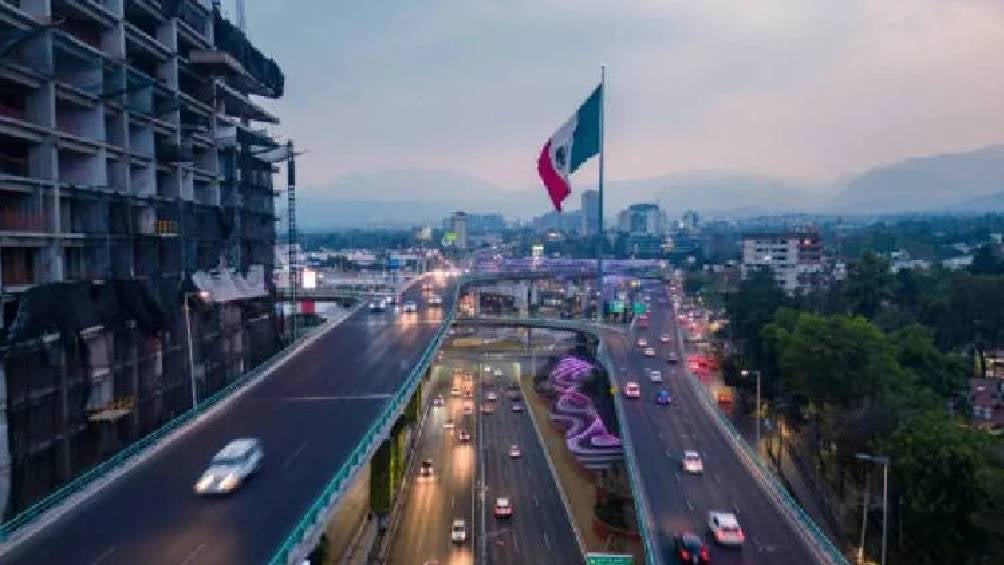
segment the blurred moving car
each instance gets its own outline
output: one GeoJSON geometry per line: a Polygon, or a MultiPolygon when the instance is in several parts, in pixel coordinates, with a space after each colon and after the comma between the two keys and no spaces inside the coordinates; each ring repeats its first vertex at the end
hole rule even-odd
{"type": "Polygon", "coordinates": [[[639,348],[644,348],[648,346],[648,342],[646,338],[642,337],[641,337],[637,339],[637,344],[639,348]]]}
{"type": "Polygon", "coordinates": [[[712,533],[716,542],[722,545],[735,546],[739,546],[743,544],[745,539],[743,531],[740,526],[735,515],[729,512],[711,511],[708,514],[708,523],[709,529],[712,533]]]}
{"type": "Polygon", "coordinates": [[[522,453],[520,447],[516,444],[512,444],[509,449],[509,458],[517,458],[521,457],[522,453]]]}
{"type": "Polygon", "coordinates": [[[688,473],[699,474],[703,472],[703,462],[698,452],[693,450],[686,450],[683,455],[682,462],[683,469],[688,473]]]}
{"type": "Polygon", "coordinates": [[[710,560],[709,549],[700,536],[693,532],[685,531],[674,536],[674,543],[676,554],[681,564],[686,565],[710,565],[710,560]]]}
{"type": "Polygon", "coordinates": [[[444,406],[444,399],[442,395],[437,395],[434,399],[432,404],[436,407],[440,407],[444,406]]]}
{"type": "Polygon", "coordinates": [[[668,405],[672,403],[672,398],[670,392],[666,389],[661,389],[657,391],[655,398],[655,402],[660,405],[668,405]]]}
{"type": "Polygon", "coordinates": [[[458,433],[458,440],[463,443],[467,443],[471,441],[471,435],[469,431],[465,429],[461,429],[458,433]]]}
{"type": "Polygon", "coordinates": [[[524,407],[522,403],[520,402],[513,402],[512,406],[511,407],[512,412],[517,413],[521,413],[524,411],[524,407]]]}
{"type": "Polygon", "coordinates": [[[431,306],[442,306],[443,302],[442,297],[437,294],[431,294],[428,299],[428,304],[431,306]]]}
{"type": "Polygon", "coordinates": [[[654,348],[650,347],[646,347],[644,351],[644,355],[647,357],[654,357],[656,353],[654,348]]]}
{"type": "Polygon", "coordinates": [[[259,470],[263,456],[263,451],[261,441],[255,438],[241,438],[233,440],[213,456],[208,467],[203,473],[194,486],[194,492],[201,495],[230,493],[239,487],[246,479],[259,470]]]}
{"type": "Polygon", "coordinates": [[[625,384],[624,391],[624,396],[630,398],[639,398],[641,394],[640,387],[637,382],[633,381],[629,381],[625,384]]]}
{"type": "Polygon", "coordinates": [[[414,301],[406,301],[403,305],[403,312],[408,313],[412,313],[417,312],[417,303],[414,301]]]}
{"type": "Polygon", "coordinates": [[[465,519],[454,519],[452,523],[451,532],[451,541],[454,543],[465,543],[467,536],[465,519]]]}
{"type": "Polygon", "coordinates": [[[494,516],[497,518],[510,518],[513,514],[513,507],[508,497],[500,497],[496,499],[494,510],[494,516]]]}
{"type": "Polygon", "coordinates": [[[667,356],[667,363],[671,364],[675,364],[679,362],[679,358],[675,352],[670,352],[667,356]]]}
{"type": "Polygon", "coordinates": [[[659,338],[660,343],[668,343],[670,340],[670,336],[667,334],[661,334],[659,338]]]}
{"type": "Polygon", "coordinates": [[[444,421],[444,426],[442,426],[446,429],[453,429],[454,427],[454,420],[451,418],[449,418],[444,421]]]}
{"type": "Polygon", "coordinates": [[[421,461],[419,471],[419,479],[431,479],[434,473],[433,466],[433,460],[428,458],[421,461]]]}
{"type": "Polygon", "coordinates": [[[655,382],[662,382],[663,380],[662,371],[655,369],[649,370],[649,375],[650,381],[655,382]]]}

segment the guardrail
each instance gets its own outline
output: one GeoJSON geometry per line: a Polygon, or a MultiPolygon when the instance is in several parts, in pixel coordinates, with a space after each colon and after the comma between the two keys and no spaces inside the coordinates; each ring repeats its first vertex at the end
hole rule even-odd
{"type": "MultiPolygon", "coordinates": [[[[688,382],[702,400],[705,410],[711,414],[725,436],[730,439],[733,447],[740,459],[751,472],[784,515],[790,520],[794,528],[803,538],[807,546],[816,556],[822,562],[838,565],[848,565],[847,559],[791,495],[729,420],[718,408],[708,389],[694,377],[684,359],[683,363],[688,382]]],[[[680,353],[685,355],[681,329],[678,324],[676,335],[680,353]]]]}
{"type": "Polygon", "coordinates": [[[304,557],[312,548],[304,549],[313,534],[319,537],[316,527],[319,522],[328,520],[328,512],[342,490],[360,465],[364,463],[379,446],[409,401],[423,375],[431,364],[454,319],[460,291],[466,280],[462,278],[454,290],[451,306],[440,326],[401,386],[394,394],[376,419],[367,429],[362,439],[350,453],[347,459],[331,478],[274,554],[268,565],[289,565],[304,557]]]}
{"type": "Polygon", "coordinates": [[[270,357],[253,369],[201,401],[194,407],[172,419],[159,428],[131,444],[112,456],[79,475],[18,514],[8,521],[0,525],[0,541],[6,541],[13,533],[36,520],[50,510],[66,502],[69,498],[82,492],[89,486],[127,462],[137,455],[156,444],[185,424],[200,416],[236,390],[285,359],[287,354],[324,326],[312,327],[298,339],[270,357]]]}

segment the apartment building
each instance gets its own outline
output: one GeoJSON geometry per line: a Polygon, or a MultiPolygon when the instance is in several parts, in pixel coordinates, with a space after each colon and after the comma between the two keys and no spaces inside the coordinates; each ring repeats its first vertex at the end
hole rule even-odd
{"type": "Polygon", "coordinates": [[[272,152],[282,149],[262,126],[279,122],[253,98],[282,96],[285,78],[277,64],[263,54],[207,0],[0,0],[0,431],[0,507],[7,518],[166,422],[270,356],[280,346],[272,274],[275,228],[272,152]]]}
{"type": "Polygon", "coordinates": [[[766,268],[771,269],[780,288],[789,293],[803,292],[821,284],[823,267],[822,260],[822,244],[818,233],[808,232],[781,232],[777,233],[752,233],[744,234],[742,240],[742,275],[745,279],[752,270],[766,268]]]}

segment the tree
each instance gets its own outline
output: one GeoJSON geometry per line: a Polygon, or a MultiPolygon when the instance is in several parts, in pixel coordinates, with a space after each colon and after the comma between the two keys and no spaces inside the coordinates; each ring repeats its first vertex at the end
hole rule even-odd
{"type": "Polygon", "coordinates": [[[845,288],[845,292],[853,313],[863,316],[870,319],[874,318],[884,302],[893,296],[894,286],[894,279],[890,269],[890,264],[888,260],[869,251],[864,253],[856,263],[851,264],[845,288]]]}
{"type": "Polygon", "coordinates": [[[928,388],[942,398],[951,398],[965,388],[967,370],[966,363],[960,359],[947,356],[937,349],[933,341],[934,331],[916,323],[895,332],[890,336],[897,348],[897,358],[901,366],[910,373],[916,383],[928,388]]]}
{"type": "Polygon", "coordinates": [[[761,337],[761,331],[773,318],[778,308],[788,304],[789,300],[783,290],[778,287],[772,272],[766,268],[753,271],[740,283],[738,291],[727,298],[725,306],[733,338],[745,342],[750,364],[757,366],[763,363],[761,337]]]}
{"type": "Polygon", "coordinates": [[[991,245],[987,244],[980,247],[973,256],[973,260],[969,270],[972,274],[981,275],[995,275],[1004,274],[1004,262],[997,257],[991,245]]]}
{"type": "Polygon", "coordinates": [[[883,446],[891,458],[892,485],[903,501],[901,520],[905,541],[902,545],[906,557],[915,563],[941,563],[960,560],[961,555],[971,554],[978,533],[970,519],[970,515],[986,505],[986,487],[981,479],[987,475],[989,442],[984,433],[962,425],[937,411],[929,411],[905,421],[883,446]]]}

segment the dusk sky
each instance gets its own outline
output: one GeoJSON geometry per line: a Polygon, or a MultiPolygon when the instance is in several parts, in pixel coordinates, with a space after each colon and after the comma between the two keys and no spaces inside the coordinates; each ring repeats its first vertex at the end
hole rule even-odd
{"type": "MultiPolygon", "coordinates": [[[[322,185],[345,173],[410,168],[458,171],[511,188],[536,185],[535,159],[542,143],[574,110],[598,80],[600,63],[608,64],[607,137],[607,177],[617,180],[696,170],[730,170],[822,181],[905,157],[964,150],[1004,141],[1004,3],[999,0],[774,0],[626,1],[590,0],[423,1],[247,0],[251,39],[285,68],[288,94],[274,105],[284,122],[276,130],[310,152],[300,161],[301,185],[322,185]]],[[[578,173],[588,183],[593,169],[578,173]]]]}

